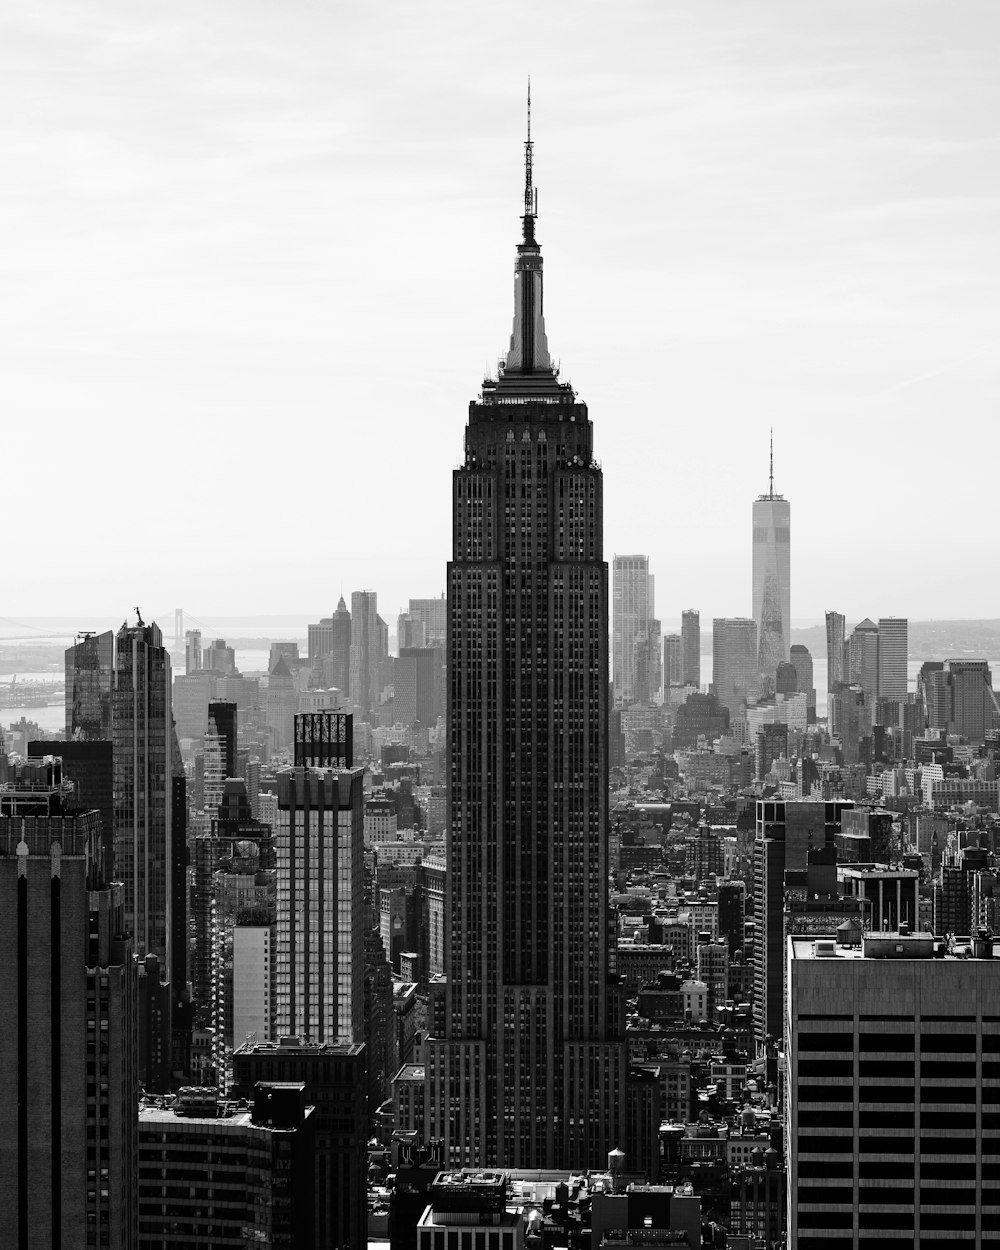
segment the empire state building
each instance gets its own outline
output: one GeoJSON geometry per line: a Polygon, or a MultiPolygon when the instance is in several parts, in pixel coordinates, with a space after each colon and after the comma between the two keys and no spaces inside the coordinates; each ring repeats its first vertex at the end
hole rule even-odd
{"type": "Polygon", "coordinates": [[[463,465],[453,473],[453,557],[448,566],[448,658],[449,812],[445,979],[431,1002],[431,1039],[425,1049],[430,1135],[442,1138],[448,1164],[574,1169],[605,1164],[608,1151],[618,1145],[625,1076],[623,999],[616,978],[614,929],[608,903],[608,572],[602,542],[602,471],[593,456],[593,433],[587,410],[550,360],[543,315],[542,258],[536,235],[537,196],[533,188],[530,102],[522,231],[515,262],[513,331],[506,359],[470,405],[463,465]]]}

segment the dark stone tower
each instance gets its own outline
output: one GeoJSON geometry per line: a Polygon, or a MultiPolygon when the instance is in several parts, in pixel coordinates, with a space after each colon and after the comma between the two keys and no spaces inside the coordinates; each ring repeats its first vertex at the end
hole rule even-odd
{"type": "Polygon", "coordinates": [[[550,360],[543,318],[541,251],[536,239],[529,113],[522,243],[516,248],[514,329],[505,362],[470,405],[463,466],[454,472],[453,558],[448,567],[449,882],[444,1037],[428,1046],[431,1133],[444,1139],[446,1162],[537,1168],[598,1166],[618,1143],[619,1108],[624,1098],[623,1022],[607,896],[608,573],[602,550],[602,473],[594,458],[589,413],[550,360]]]}

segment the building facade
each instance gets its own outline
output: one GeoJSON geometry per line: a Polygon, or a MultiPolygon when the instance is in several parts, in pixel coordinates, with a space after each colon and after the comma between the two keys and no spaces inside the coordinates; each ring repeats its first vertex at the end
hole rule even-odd
{"type": "Polygon", "coordinates": [[[318,1247],[338,1247],[342,1250],[367,1250],[367,1101],[366,1052],[363,1044],[354,1045],[312,1042],[285,1036],[275,1043],[246,1042],[233,1055],[234,1079],[233,1096],[251,1099],[259,1082],[304,1083],[306,1105],[314,1107],[312,1155],[314,1206],[314,1243],[318,1247]]]}
{"type": "Polygon", "coordinates": [[[835,939],[788,939],[785,1054],[787,1066],[786,1121],[789,1244],[800,1249],[881,1245],[931,1246],[1000,1244],[996,1211],[1000,1203],[1000,1023],[995,1006],[1000,988],[1000,952],[991,939],[975,938],[958,953],[929,934],[883,933],[850,946],[835,939]]]}
{"type": "Polygon", "coordinates": [[[179,1246],[211,1246],[213,1250],[240,1250],[253,1245],[273,1250],[291,1250],[320,1244],[314,1238],[315,1174],[313,1162],[315,1109],[306,1102],[303,1082],[258,1084],[250,1111],[217,1101],[212,1089],[183,1088],[170,1107],[147,1101],[138,1112],[138,1152],[140,1164],[139,1215],[139,1244],[146,1250],[172,1250],[179,1246]]]}
{"type": "Polygon", "coordinates": [[[136,1246],[136,970],[125,925],[120,885],[106,885],[101,875],[100,818],[96,811],[67,810],[72,790],[62,782],[60,761],[51,757],[0,771],[0,831],[0,942],[5,955],[0,968],[0,1000],[3,1004],[0,1055],[9,1094],[0,1101],[0,1192],[4,1196],[6,1231],[0,1241],[27,1250],[85,1250],[92,1246],[131,1250],[136,1246]]]}
{"type": "Polygon", "coordinates": [[[363,826],[363,769],[288,768],[279,772],[277,815],[274,832],[277,861],[277,903],[276,1036],[304,1036],[317,1042],[363,1043],[364,907],[363,826]]]}
{"type": "Polygon", "coordinates": [[[98,635],[86,633],[78,636],[78,641],[65,651],[65,687],[66,739],[102,740],[110,741],[112,733],[112,693],[114,673],[114,636],[110,630],[98,635]]]}

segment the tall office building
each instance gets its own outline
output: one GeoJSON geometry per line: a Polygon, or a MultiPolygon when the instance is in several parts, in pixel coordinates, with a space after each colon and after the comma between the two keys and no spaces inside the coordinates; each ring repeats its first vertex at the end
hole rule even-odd
{"type": "Polygon", "coordinates": [[[753,505],[752,581],[753,599],[753,616],[757,629],[759,670],[768,677],[772,676],[779,662],[788,661],[790,642],[790,503],[774,491],[773,458],[773,441],[772,437],[769,486],[768,493],[760,495],[753,505]]]}
{"type": "Polygon", "coordinates": [[[834,611],[829,610],[825,612],[826,626],[827,672],[827,690],[828,694],[834,690],[837,685],[848,680],[845,665],[845,631],[846,621],[844,615],[834,611]]]}
{"type": "Polygon", "coordinates": [[[216,700],[209,704],[209,718],[215,725],[215,732],[221,737],[223,752],[223,778],[231,778],[237,776],[238,705],[234,700],[216,700]]]}
{"type": "Polygon", "coordinates": [[[249,1111],[233,1103],[220,1103],[212,1090],[190,1088],[182,1089],[169,1109],[160,1100],[144,1102],[138,1113],[139,1201],[139,1244],[146,1250],[172,1250],[180,1246],[200,1246],[217,1250],[254,1246],[286,1250],[324,1245],[315,1239],[315,1108],[306,1105],[303,1082],[260,1084],[251,1093],[253,1107],[249,1111]]]}
{"type": "Polygon", "coordinates": [[[879,618],[878,626],[878,696],[900,701],[906,701],[907,690],[908,622],[906,618],[879,618]]]}
{"type": "Polygon", "coordinates": [[[684,684],[684,669],[683,640],[681,635],[669,634],[663,636],[663,677],[664,687],[684,684]]]}
{"type": "Polygon", "coordinates": [[[713,690],[720,704],[726,707],[732,716],[738,716],[747,699],[757,694],[759,683],[757,628],[755,621],[748,618],[713,618],[713,690]]]}
{"type": "Polygon", "coordinates": [[[684,610],[681,616],[682,661],[683,665],[682,684],[700,687],[701,681],[701,650],[700,615],[698,610],[684,610]]]}
{"type": "Polygon", "coordinates": [[[268,674],[268,683],[265,698],[265,722],[271,732],[273,747],[279,751],[286,750],[291,743],[293,730],[294,718],[298,704],[298,693],[295,686],[295,682],[284,655],[280,655],[268,674]]]}
{"type": "Polygon", "coordinates": [[[203,669],[225,675],[231,675],[236,673],[235,649],[227,644],[225,639],[216,639],[202,652],[202,665],[203,669]]]}
{"type": "Polygon", "coordinates": [[[615,555],[613,562],[613,584],[612,635],[614,699],[616,707],[627,706],[637,701],[636,686],[636,643],[639,638],[648,639],[654,611],[654,583],[649,571],[648,555],[615,555]]]}
{"type": "Polygon", "coordinates": [[[993,728],[1000,713],[1000,707],[992,687],[992,674],[987,660],[966,660],[948,659],[944,665],[949,717],[948,732],[978,742],[984,741],[987,730],[993,728]]]}
{"type": "Polygon", "coordinates": [[[410,648],[423,647],[425,636],[424,625],[422,621],[408,613],[400,613],[397,619],[397,654],[403,647],[410,648]]]}
{"type": "Polygon", "coordinates": [[[24,1250],[81,1250],[98,1245],[127,1250],[136,1246],[136,970],[124,921],[120,885],[107,885],[101,876],[100,814],[73,808],[72,787],[62,779],[60,759],[48,757],[10,766],[2,756],[6,779],[0,786],[0,942],[5,955],[0,967],[0,1000],[3,1004],[0,1057],[8,1092],[0,1101],[0,1189],[6,1210],[3,1243],[24,1250]]]}
{"type": "Polygon", "coordinates": [[[65,651],[65,703],[67,739],[111,740],[112,694],[114,670],[114,638],[111,630],[101,634],[83,633],[78,636],[78,641],[65,651]]]}
{"type": "Polygon", "coordinates": [[[440,598],[424,599],[409,599],[408,615],[422,623],[424,635],[422,646],[446,646],[447,614],[447,599],[443,594],[440,598]]]}
{"type": "Polygon", "coordinates": [[[782,1031],[783,983],[785,956],[785,907],[789,873],[803,874],[808,870],[811,853],[834,849],[836,835],[840,831],[843,811],[853,807],[853,802],[787,801],[759,800],[756,804],[756,822],[753,864],[754,912],[756,928],[754,955],[754,1025],[758,1048],[763,1048],[767,1039],[780,1039],[782,1031]]]}
{"type": "Polygon", "coordinates": [[[211,821],[216,814],[222,797],[224,783],[227,775],[225,762],[226,758],[226,743],[214,719],[210,714],[208,728],[203,740],[203,751],[200,758],[202,768],[201,805],[207,821],[211,821]]]}
{"type": "Polygon", "coordinates": [[[796,681],[796,690],[807,693],[807,718],[810,724],[816,721],[816,692],[814,685],[813,660],[808,648],[801,644],[793,644],[790,650],[790,662],[795,669],[796,681]]]}
{"type": "Polygon", "coordinates": [[[395,701],[395,721],[406,726],[417,724],[432,728],[443,711],[444,672],[443,649],[426,647],[401,647],[394,665],[395,701]]]}
{"type": "Polygon", "coordinates": [[[351,615],[341,595],[336,609],[330,618],[323,618],[317,623],[308,625],[308,655],[310,660],[327,661],[325,668],[329,684],[344,692],[349,693],[350,673],[350,653],[352,629],[351,615]]]}
{"type": "Polygon", "coordinates": [[[56,756],[62,759],[64,779],[74,786],[76,805],[85,810],[98,810],[101,817],[102,839],[102,876],[106,882],[116,880],[114,865],[114,831],[113,744],[110,740],[102,741],[75,739],[70,741],[30,740],[27,745],[27,756],[32,757],[56,756]]]}
{"type": "Polygon", "coordinates": [[[832,931],[815,937],[793,937],[789,943],[785,1024],[788,1244],[803,1250],[875,1246],[986,1246],[1000,1243],[1000,1079],[1000,1021],[995,1010],[1000,988],[1000,949],[990,936],[975,934],[957,949],[927,933],[883,933],[843,941],[832,931]]]}
{"type": "Polygon", "coordinates": [[[201,670],[202,666],[202,636],[200,630],[195,629],[186,631],[185,640],[185,675],[201,670]]]}
{"type": "Polygon", "coordinates": [[[861,686],[869,700],[873,701],[878,693],[879,667],[879,633],[877,625],[866,617],[853,630],[846,646],[846,660],[847,672],[844,681],[861,686]]]}
{"type": "Polygon", "coordinates": [[[278,773],[277,818],[273,829],[277,859],[277,955],[276,1034],[346,1044],[363,1043],[364,897],[363,835],[364,823],[363,768],[321,769],[292,767],[278,773]]]}
{"type": "Polygon", "coordinates": [[[377,611],[377,594],[373,591],[360,591],[352,593],[351,620],[350,668],[350,693],[359,721],[367,721],[372,711],[378,705],[378,668],[382,658],[380,626],[380,618],[377,611]]]}
{"type": "MultiPolygon", "coordinates": [[[[608,728],[607,567],[603,558],[602,473],[593,456],[592,427],[587,411],[550,360],[542,312],[542,258],[536,236],[529,136],[522,241],[517,249],[513,331],[506,361],[470,406],[463,465],[454,472],[454,550],[448,569],[448,696],[450,819],[445,1002],[442,1011],[445,1035],[426,1042],[430,1135],[442,1137],[448,1163],[543,1168],[597,1167],[619,1139],[625,1068],[623,999],[615,974],[614,926],[608,909],[608,728]]],[[[642,571],[644,614],[649,613],[648,575],[642,571]]]]}
{"type": "MultiPolygon", "coordinates": [[[[367,1239],[366,1182],[367,1178],[366,1047],[285,1036],[276,1042],[246,1041],[233,1055],[234,1080],[233,1097],[254,1098],[258,1082],[303,1082],[307,1104],[314,1106],[315,1140],[312,1152],[314,1172],[314,1241],[291,1241],[296,1250],[299,1245],[364,1250],[367,1239]]],[[[264,1237],[248,1243],[266,1246],[264,1237]]]]}
{"type": "Polygon", "coordinates": [[[116,674],[113,704],[115,839],[115,869],[124,886],[125,920],[132,934],[138,959],[154,953],[165,970],[171,966],[172,942],[168,922],[173,894],[172,747],[174,737],[171,710],[170,658],[157,624],[144,625],[140,619],[136,627],[123,624],[116,638],[116,674]]]}

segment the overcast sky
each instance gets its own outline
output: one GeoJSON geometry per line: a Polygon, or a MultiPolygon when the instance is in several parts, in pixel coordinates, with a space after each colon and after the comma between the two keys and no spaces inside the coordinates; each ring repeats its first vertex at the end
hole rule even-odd
{"type": "Polygon", "coordinates": [[[833,606],[849,616],[996,617],[1000,290],[1000,8],[994,0],[627,3],[407,2],[7,0],[0,22],[2,280],[0,284],[0,504],[5,525],[3,614],[159,614],[182,604],[194,617],[332,610],[340,593],[372,586],[387,620],[411,597],[441,593],[450,549],[451,471],[460,461],[467,404],[509,339],[522,176],[525,78],[531,72],[549,342],[592,417],[605,479],[605,552],[649,552],[664,623],[697,606],[705,617],[750,613],[751,500],[767,486],[768,426],[775,426],[776,487],[792,500],[792,620],[805,623],[833,606]]]}

